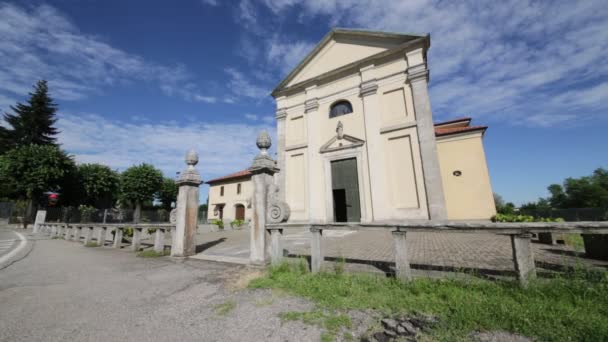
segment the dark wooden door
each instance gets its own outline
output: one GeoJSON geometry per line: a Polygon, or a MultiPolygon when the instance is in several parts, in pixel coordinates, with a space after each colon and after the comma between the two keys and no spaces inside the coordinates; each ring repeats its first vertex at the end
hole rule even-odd
{"type": "Polygon", "coordinates": [[[334,220],[337,222],[359,222],[361,217],[357,165],[356,158],[350,158],[331,162],[332,182],[332,190],[334,209],[334,220]]]}
{"type": "Polygon", "coordinates": [[[244,220],[245,218],[245,207],[242,205],[237,205],[235,211],[235,219],[238,220],[244,220]]]}

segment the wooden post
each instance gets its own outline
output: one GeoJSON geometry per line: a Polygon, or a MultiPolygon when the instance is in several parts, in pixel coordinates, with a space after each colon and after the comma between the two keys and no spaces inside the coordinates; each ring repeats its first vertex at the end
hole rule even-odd
{"type": "Polygon", "coordinates": [[[312,226],[310,229],[312,235],[311,242],[311,272],[316,273],[320,271],[324,258],[322,247],[322,236],[323,228],[320,226],[312,226]]]}
{"type": "Polygon", "coordinates": [[[392,233],[394,241],[395,269],[396,273],[396,277],[403,280],[408,281],[412,279],[411,269],[407,253],[407,248],[406,231],[395,230],[392,233]]]}
{"type": "Polygon", "coordinates": [[[536,278],[536,273],[532,248],[531,243],[531,233],[524,233],[522,234],[517,234],[511,235],[511,240],[513,255],[513,260],[519,281],[522,287],[527,287],[530,280],[536,278]]]}
{"type": "Polygon", "coordinates": [[[113,248],[121,248],[122,241],[123,235],[123,227],[116,227],[115,232],[113,244],[113,248]]]}
{"type": "Polygon", "coordinates": [[[273,227],[268,229],[271,237],[271,264],[276,265],[280,263],[283,257],[282,240],[283,228],[277,228],[273,227]]]}
{"type": "Polygon", "coordinates": [[[161,228],[156,228],[155,237],[154,250],[158,253],[163,253],[164,251],[164,247],[165,231],[161,228]]]}

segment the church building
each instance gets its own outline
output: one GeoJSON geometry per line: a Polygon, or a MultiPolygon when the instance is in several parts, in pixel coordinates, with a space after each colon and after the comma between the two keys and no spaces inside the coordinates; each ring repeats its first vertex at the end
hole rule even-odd
{"type": "MultiPolygon", "coordinates": [[[[496,213],[482,139],[487,126],[471,126],[471,119],[465,118],[434,124],[428,90],[429,72],[427,65],[427,52],[430,46],[430,36],[340,29],[333,29],[318,44],[272,92],[277,104],[277,166],[280,170],[275,176],[280,198],[290,206],[290,222],[381,222],[411,220],[488,220],[496,213]]],[[[217,191],[211,183],[210,196],[210,219],[222,203],[211,196],[217,191]]],[[[225,187],[232,180],[223,177],[220,182],[225,187]]],[[[237,176],[236,183],[245,181],[237,176]]]]}

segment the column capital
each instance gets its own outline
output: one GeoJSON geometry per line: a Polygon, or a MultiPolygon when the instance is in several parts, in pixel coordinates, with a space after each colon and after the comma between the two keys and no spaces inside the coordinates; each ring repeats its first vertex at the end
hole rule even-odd
{"type": "Polygon", "coordinates": [[[408,67],[407,71],[406,72],[408,77],[407,80],[411,83],[421,81],[423,80],[428,82],[429,80],[429,71],[426,64],[422,63],[414,66],[408,67]]]}
{"type": "Polygon", "coordinates": [[[314,97],[316,98],[312,98],[305,101],[305,113],[310,113],[308,112],[316,111],[319,107],[318,98],[314,97]]]}
{"type": "Polygon", "coordinates": [[[287,115],[287,111],[286,108],[278,108],[276,112],[275,117],[277,120],[281,120],[285,119],[287,115]]]}
{"type": "Polygon", "coordinates": [[[360,96],[363,97],[376,94],[378,87],[376,79],[372,79],[361,83],[360,88],[360,96]]]}

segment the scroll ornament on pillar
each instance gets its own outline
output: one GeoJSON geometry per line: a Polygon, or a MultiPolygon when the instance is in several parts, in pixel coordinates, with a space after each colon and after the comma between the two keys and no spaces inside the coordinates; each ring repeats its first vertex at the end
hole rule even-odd
{"type": "Polygon", "coordinates": [[[281,201],[279,197],[279,188],[276,184],[271,184],[268,188],[268,195],[267,202],[268,200],[267,220],[271,223],[280,223],[285,222],[289,219],[290,213],[290,209],[289,205],[285,202],[281,201]]]}

